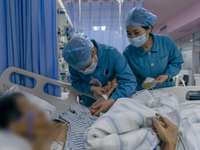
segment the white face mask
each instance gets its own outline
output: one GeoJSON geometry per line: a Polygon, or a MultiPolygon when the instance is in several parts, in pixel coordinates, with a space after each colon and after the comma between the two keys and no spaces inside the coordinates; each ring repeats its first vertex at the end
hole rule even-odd
{"type": "Polygon", "coordinates": [[[146,36],[146,32],[142,35],[137,37],[132,39],[133,38],[129,38],[129,42],[134,46],[136,47],[140,47],[148,40],[149,34],[147,38],[146,36]]]}
{"type": "Polygon", "coordinates": [[[81,70],[78,71],[86,75],[90,74],[94,72],[97,66],[97,62],[96,64],[93,56],[93,64],[86,69],[85,71],[81,70]]]}

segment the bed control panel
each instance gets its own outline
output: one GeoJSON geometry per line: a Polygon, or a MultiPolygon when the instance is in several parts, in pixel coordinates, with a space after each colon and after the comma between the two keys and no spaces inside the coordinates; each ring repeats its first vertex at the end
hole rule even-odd
{"type": "Polygon", "coordinates": [[[186,99],[191,101],[196,100],[200,100],[200,91],[189,91],[188,93],[187,91],[186,98],[186,99]]]}

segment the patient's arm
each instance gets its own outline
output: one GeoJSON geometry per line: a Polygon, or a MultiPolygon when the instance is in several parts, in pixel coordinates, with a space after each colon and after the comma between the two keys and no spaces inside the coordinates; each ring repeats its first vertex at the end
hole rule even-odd
{"type": "MultiPolygon", "coordinates": [[[[109,97],[110,97],[112,93],[113,93],[115,89],[118,85],[117,79],[116,78],[111,81],[113,82],[110,82],[109,86],[109,90],[107,92],[103,93],[108,96],[109,97]]],[[[108,86],[108,85],[107,84],[107,86],[108,86]]]]}
{"type": "MultiPolygon", "coordinates": [[[[118,85],[117,79],[115,79],[111,82],[111,87],[110,88],[106,93],[105,91],[104,95],[107,95],[109,98],[110,96],[114,91],[115,89],[118,85]]],[[[105,101],[105,100],[102,96],[92,105],[95,105],[103,101],[105,101]]],[[[92,114],[97,110],[93,109],[92,111],[92,106],[88,108],[91,112],[92,114]]]]}

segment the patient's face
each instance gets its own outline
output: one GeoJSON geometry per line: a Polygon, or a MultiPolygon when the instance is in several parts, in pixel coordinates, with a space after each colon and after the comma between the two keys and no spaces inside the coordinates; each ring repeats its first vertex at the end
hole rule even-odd
{"type": "Polygon", "coordinates": [[[44,114],[41,110],[38,109],[38,107],[29,102],[25,97],[17,97],[16,100],[17,107],[22,114],[22,117],[21,117],[17,120],[13,122],[9,125],[9,129],[13,132],[26,138],[27,138],[29,133],[32,132],[34,136],[35,131],[36,132],[42,132],[42,131],[48,124],[49,123],[44,114]]]}

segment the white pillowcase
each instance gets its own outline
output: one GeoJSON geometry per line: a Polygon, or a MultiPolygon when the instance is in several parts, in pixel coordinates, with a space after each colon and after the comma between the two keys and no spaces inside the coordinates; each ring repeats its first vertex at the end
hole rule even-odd
{"type": "Polygon", "coordinates": [[[0,131],[0,150],[32,150],[31,146],[27,141],[23,139],[18,136],[6,131],[0,131]]]}
{"type": "Polygon", "coordinates": [[[41,109],[45,111],[45,113],[50,120],[53,119],[59,115],[59,113],[58,109],[54,106],[50,104],[44,100],[38,97],[24,91],[20,90],[18,86],[16,85],[13,86],[8,90],[4,93],[7,94],[17,92],[19,92],[25,95],[30,102],[37,106],[41,109]],[[50,114],[51,111],[51,116],[50,114]]]}

